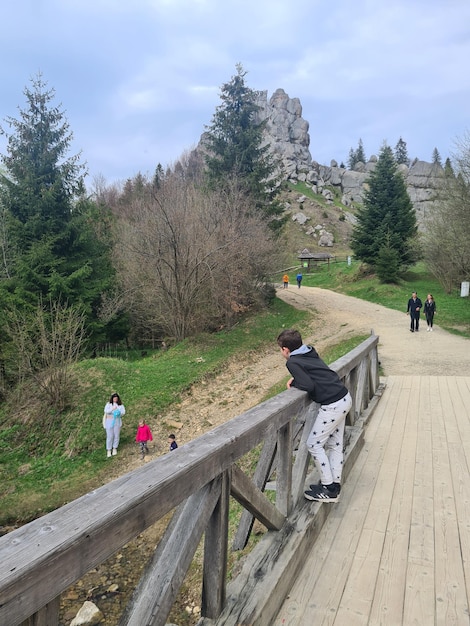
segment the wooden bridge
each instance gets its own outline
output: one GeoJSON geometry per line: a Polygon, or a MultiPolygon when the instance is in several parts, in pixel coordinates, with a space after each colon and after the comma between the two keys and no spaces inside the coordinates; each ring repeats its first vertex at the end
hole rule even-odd
{"type": "Polygon", "coordinates": [[[57,626],[61,593],[151,525],[175,508],[175,513],[119,624],[123,626],[164,626],[195,551],[205,536],[200,626],[244,625],[377,624],[469,624],[467,565],[469,553],[470,378],[395,377],[388,379],[385,390],[378,377],[377,337],[373,336],[332,366],[351,390],[354,402],[347,423],[348,440],[341,500],[335,504],[305,502],[302,490],[316,475],[307,476],[309,459],[304,443],[317,409],[302,391],[288,390],[174,451],[27,525],[0,538],[0,625],[57,626]],[[230,495],[244,506],[233,547],[245,547],[256,517],[269,530],[246,558],[240,574],[227,585],[230,495]],[[255,451],[258,459],[254,474],[243,470],[243,459],[255,451]],[[276,480],[275,503],[265,493],[266,483],[276,480]]]}
{"type": "Polygon", "coordinates": [[[460,626],[469,624],[470,564],[470,377],[393,376],[389,378],[382,398],[365,432],[365,444],[345,483],[339,503],[335,505],[278,615],[271,624],[287,626],[321,625],[460,626]]]}

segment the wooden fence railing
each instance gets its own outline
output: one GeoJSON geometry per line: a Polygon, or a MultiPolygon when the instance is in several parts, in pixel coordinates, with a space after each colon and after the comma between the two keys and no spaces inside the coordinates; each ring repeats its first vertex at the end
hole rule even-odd
{"type": "MultiPolygon", "coordinates": [[[[202,617],[210,623],[220,617],[227,603],[228,514],[230,494],[245,508],[234,543],[236,548],[243,547],[247,542],[254,517],[275,533],[286,526],[286,520],[301,503],[309,458],[304,442],[317,409],[305,392],[292,389],[283,392],[167,455],[163,456],[0,538],[0,625],[57,626],[58,622],[60,595],[74,583],[172,510],[176,511],[120,622],[127,626],[164,625],[198,545],[204,534],[202,598],[202,617]],[[236,461],[259,445],[263,444],[254,476],[249,478],[240,468],[236,461]],[[273,505],[262,491],[275,470],[276,501],[273,505]]],[[[379,337],[372,336],[332,365],[350,390],[354,401],[347,422],[349,428],[356,428],[379,386],[377,345],[379,337]]]]}

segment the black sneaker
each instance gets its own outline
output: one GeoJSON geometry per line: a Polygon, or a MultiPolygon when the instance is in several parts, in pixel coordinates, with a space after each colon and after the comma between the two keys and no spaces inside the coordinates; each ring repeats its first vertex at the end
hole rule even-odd
{"type": "MultiPolygon", "coordinates": [[[[332,484],[335,491],[339,494],[341,490],[341,484],[336,482],[333,482],[332,484]]],[[[310,484],[309,489],[312,490],[316,490],[317,488],[322,486],[322,483],[321,482],[314,484],[310,484]]],[[[330,490],[333,491],[333,490],[330,486],[330,490]]]]}
{"type": "Polygon", "coordinates": [[[312,489],[304,492],[304,497],[308,500],[322,502],[338,502],[339,500],[340,494],[338,490],[330,490],[327,486],[323,485],[317,485],[312,489]]]}

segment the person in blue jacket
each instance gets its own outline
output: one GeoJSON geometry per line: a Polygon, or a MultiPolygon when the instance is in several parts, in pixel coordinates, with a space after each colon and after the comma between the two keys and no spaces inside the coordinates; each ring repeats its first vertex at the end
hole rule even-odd
{"type": "Polygon", "coordinates": [[[310,489],[304,492],[305,499],[323,502],[335,502],[339,500],[343,462],[343,442],[346,417],[352,407],[352,397],[338,375],[325,364],[313,347],[303,344],[299,331],[287,328],[278,335],[277,342],[286,361],[286,366],[292,376],[287,383],[288,388],[295,388],[307,391],[311,399],[320,405],[317,416],[307,440],[307,446],[320,476],[320,485],[310,485],[310,489]]]}
{"type": "Polygon", "coordinates": [[[296,277],[297,284],[299,289],[300,289],[303,276],[301,272],[299,272],[296,277]]]}

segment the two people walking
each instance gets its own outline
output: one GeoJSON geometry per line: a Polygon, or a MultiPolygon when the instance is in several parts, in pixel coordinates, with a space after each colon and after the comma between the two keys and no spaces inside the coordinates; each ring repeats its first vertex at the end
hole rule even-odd
{"type": "MultiPolygon", "coordinates": [[[[417,292],[413,292],[411,297],[408,301],[407,312],[410,316],[410,332],[419,332],[420,313],[423,306],[421,299],[417,296],[417,292]]],[[[433,319],[436,312],[436,305],[432,294],[428,294],[424,305],[424,309],[427,325],[427,331],[432,331],[433,327],[433,319]]]]}
{"type": "MultiPolygon", "coordinates": [[[[283,283],[283,288],[287,290],[289,283],[289,278],[288,274],[285,274],[282,279],[283,283]]],[[[300,289],[303,276],[301,272],[299,271],[296,276],[296,282],[298,287],[300,289]]]]}

